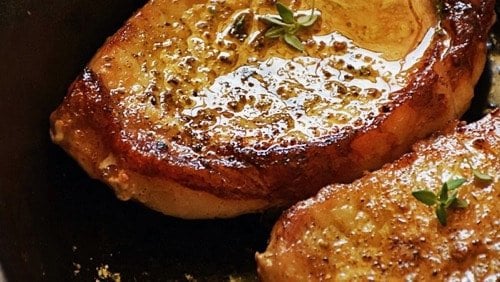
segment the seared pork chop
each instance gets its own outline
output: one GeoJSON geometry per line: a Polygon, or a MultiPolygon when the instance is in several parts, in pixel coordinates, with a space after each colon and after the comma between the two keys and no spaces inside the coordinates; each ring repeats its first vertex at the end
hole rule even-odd
{"type": "Polygon", "coordinates": [[[299,203],[284,214],[275,226],[266,252],[257,255],[259,273],[263,281],[449,281],[498,281],[500,277],[500,209],[498,204],[500,197],[500,109],[493,114],[469,126],[458,126],[455,132],[417,143],[413,152],[373,173],[369,174],[349,185],[341,184],[325,187],[315,197],[299,203]],[[467,180],[459,189],[458,197],[468,202],[468,208],[448,210],[447,226],[442,226],[433,209],[420,202],[412,195],[413,191],[428,189],[437,193],[445,181],[462,178],[467,180]],[[480,179],[473,172],[489,175],[492,180],[480,179]]]}
{"type": "Polygon", "coordinates": [[[384,1],[351,0],[282,1],[295,12],[295,17],[311,14],[312,1],[319,19],[310,27],[300,29],[296,34],[305,46],[303,52],[291,47],[282,39],[265,38],[271,25],[261,17],[277,15],[274,1],[155,0],[148,3],[138,12],[99,50],[83,73],[72,85],[63,103],[51,116],[51,137],[75,158],[90,175],[111,185],[120,199],[137,199],[152,208],[171,215],[187,218],[227,217],[290,204],[313,195],[322,187],[333,182],[348,182],[398,157],[416,141],[458,117],[467,109],[476,83],[484,66],[488,31],[494,19],[494,0],[444,0],[438,5],[432,0],[384,1]]]}

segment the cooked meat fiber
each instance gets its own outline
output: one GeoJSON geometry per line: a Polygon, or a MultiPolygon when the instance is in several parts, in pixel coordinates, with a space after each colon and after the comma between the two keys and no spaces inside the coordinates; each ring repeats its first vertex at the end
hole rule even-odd
{"type": "MultiPolygon", "coordinates": [[[[279,38],[274,39],[263,36],[271,25],[260,19],[264,15],[278,15],[273,1],[219,1],[157,0],[148,3],[105,43],[71,87],[63,103],[51,116],[53,140],[77,160],[89,174],[112,186],[121,200],[134,199],[166,214],[187,218],[227,217],[288,205],[315,194],[321,187],[334,182],[349,182],[361,176],[364,171],[376,169],[406,152],[415,141],[443,127],[466,111],[485,62],[487,34],[494,19],[494,0],[444,0],[437,10],[434,0],[392,1],[354,1],[315,0],[315,13],[320,17],[312,26],[300,29],[296,35],[305,45],[303,53],[279,38]]],[[[282,1],[294,11],[297,18],[311,13],[312,1],[282,1]]]]}
{"type": "Polygon", "coordinates": [[[474,124],[457,127],[455,131],[417,144],[412,152],[393,163],[350,184],[331,185],[321,190],[317,196],[299,203],[286,212],[275,225],[268,248],[264,253],[257,255],[258,271],[263,281],[404,281],[465,281],[498,281],[500,277],[500,209],[498,204],[500,197],[500,109],[493,114],[474,124]],[[415,190],[428,189],[437,194],[445,181],[462,178],[467,180],[459,189],[458,198],[468,201],[468,207],[461,209],[448,209],[447,226],[440,224],[433,209],[420,202],[411,194],[415,190]],[[481,180],[474,176],[474,170],[492,177],[491,181],[481,180]]]}

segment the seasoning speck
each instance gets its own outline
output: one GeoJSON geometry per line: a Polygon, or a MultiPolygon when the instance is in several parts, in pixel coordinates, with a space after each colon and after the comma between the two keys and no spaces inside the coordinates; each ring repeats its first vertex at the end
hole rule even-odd
{"type": "Polygon", "coordinates": [[[98,280],[97,278],[95,282],[100,281],[99,279],[103,279],[103,281],[110,281],[117,282],[121,282],[121,278],[120,273],[114,273],[109,270],[109,266],[108,265],[104,265],[97,268],[98,280]]]}

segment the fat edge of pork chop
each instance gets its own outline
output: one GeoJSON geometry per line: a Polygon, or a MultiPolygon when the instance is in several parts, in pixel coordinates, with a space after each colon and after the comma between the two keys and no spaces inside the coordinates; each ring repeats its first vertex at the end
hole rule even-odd
{"type": "MultiPolygon", "coordinates": [[[[172,146],[154,140],[157,136],[144,121],[145,128],[127,128],[134,118],[120,118],[115,104],[120,95],[118,89],[111,91],[104,86],[111,81],[102,81],[103,76],[100,72],[107,69],[108,60],[124,52],[132,45],[151,47],[147,37],[149,30],[155,30],[157,17],[163,18],[165,8],[157,5],[168,5],[169,1],[151,1],[102,47],[84,73],[73,85],[63,104],[51,115],[53,140],[60,145],[81,164],[90,175],[112,186],[120,199],[135,199],[154,209],[170,215],[189,218],[229,217],[277,206],[285,206],[316,193],[323,186],[333,182],[348,182],[360,176],[366,170],[375,169],[405,152],[413,142],[444,126],[447,122],[461,115],[467,109],[473,93],[473,88],[482,71],[485,61],[487,33],[494,19],[493,0],[475,1],[447,0],[443,2],[441,26],[447,35],[437,35],[413,74],[409,85],[394,96],[399,97],[383,108],[384,112],[360,128],[325,137],[322,141],[298,146],[283,147],[279,146],[260,151],[226,147],[216,151],[221,153],[218,159],[203,159],[177,158],[181,151],[170,153],[172,146]],[[223,153],[229,149],[229,156],[223,153]]],[[[121,67],[133,69],[138,62],[127,62],[121,67]]],[[[140,109],[141,105],[134,105],[127,113],[140,109]]],[[[178,1],[175,5],[185,5],[189,1],[178,1]]],[[[132,74],[124,78],[110,78],[133,80],[132,74]]]]}
{"type": "Polygon", "coordinates": [[[454,132],[417,143],[413,151],[392,164],[385,165],[381,170],[369,174],[349,185],[332,185],[321,190],[315,197],[297,204],[284,214],[274,227],[268,248],[264,253],[256,255],[259,273],[263,281],[356,281],[377,280],[441,281],[448,279],[463,279],[499,281],[500,277],[500,211],[498,203],[500,199],[500,109],[474,124],[458,126],[454,132]],[[465,177],[466,182],[459,190],[459,198],[467,200],[468,208],[448,210],[448,225],[441,226],[432,208],[425,205],[412,196],[412,191],[428,189],[437,194],[444,181],[465,177]],[[494,179],[490,182],[475,178],[473,170],[487,174],[494,179]]]}

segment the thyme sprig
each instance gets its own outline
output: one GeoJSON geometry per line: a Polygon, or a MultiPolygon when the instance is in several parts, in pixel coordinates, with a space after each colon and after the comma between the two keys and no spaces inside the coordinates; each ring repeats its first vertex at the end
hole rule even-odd
{"type": "Polygon", "coordinates": [[[493,181],[493,177],[490,175],[486,173],[480,171],[476,168],[475,168],[470,160],[471,159],[466,158],[466,161],[470,168],[471,168],[475,179],[484,182],[491,182],[493,181]]]}
{"type": "Polygon", "coordinates": [[[447,210],[450,208],[466,208],[469,204],[464,200],[458,198],[458,188],[462,186],[467,180],[463,178],[457,178],[459,179],[454,179],[444,182],[440,190],[437,194],[431,191],[426,189],[422,190],[413,191],[412,194],[417,200],[423,203],[428,206],[435,206],[435,212],[439,222],[443,226],[447,226],[447,210]]]}
{"type": "Polygon", "coordinates": [[[490,175],[482,172],[476,169],[473,169],[473,173],[475,178],[478,180],[485,182],[491,182],[493,181],[493,177],[490,175]]]}
{"type": "Polygon", "coordinates": [[[314,0],[313,2],[313,7],[311,13],[308,15],[303,15],[296,18],[295,17],[291,9],[279,2],[276,3],[276,8],[278,12],[279,16],[277,15],[261,16],[260,19],[271,25],[271,26],[264,35],[267,38],[281,38],[289,45],[300,51],[304,51],[304,46],[300,39],[295,35],[299,30],[305,27],[310,27],[317,21],[318,17],[315,12],[314,0]]]}

